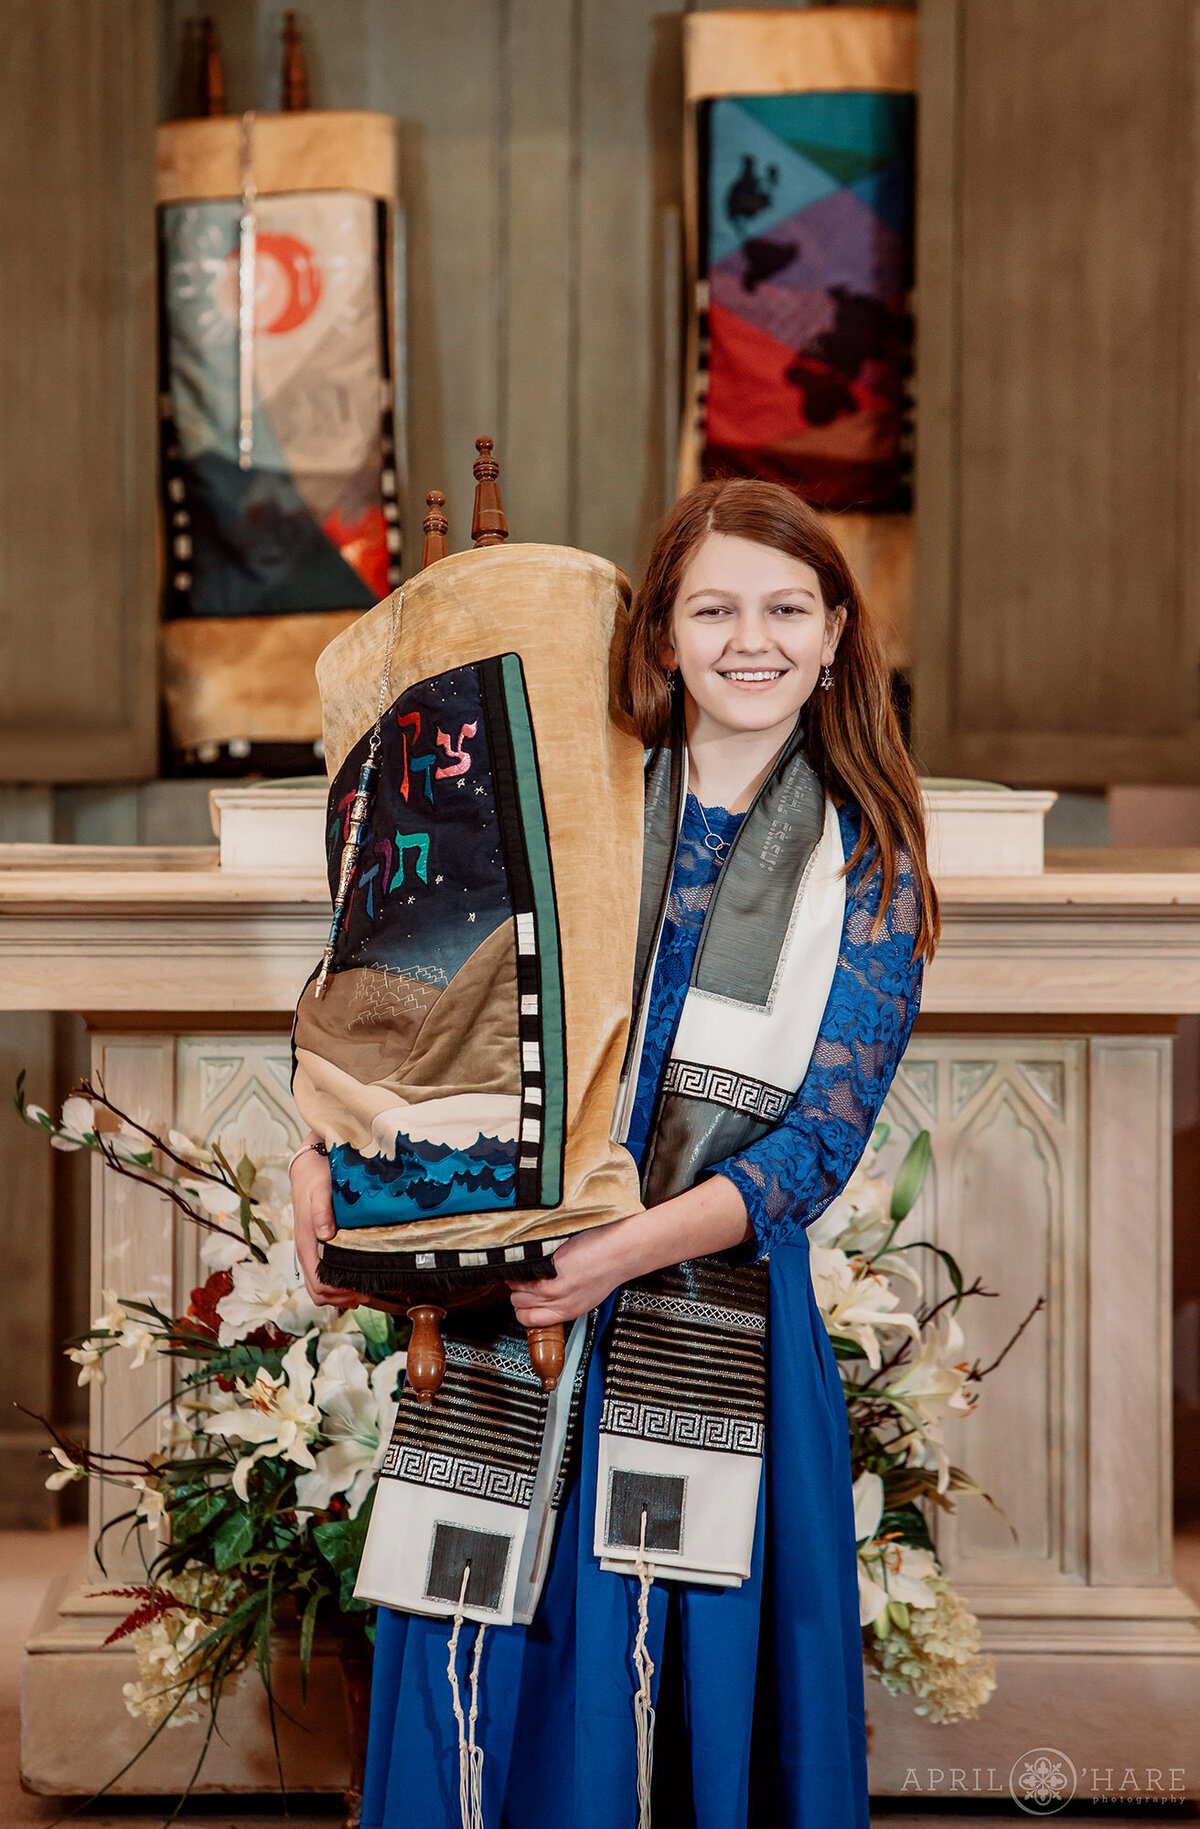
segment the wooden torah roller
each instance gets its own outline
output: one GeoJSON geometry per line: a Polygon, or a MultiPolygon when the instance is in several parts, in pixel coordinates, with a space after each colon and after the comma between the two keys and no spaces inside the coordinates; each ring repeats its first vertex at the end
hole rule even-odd
{"type": "MultiPolygon", "coordinates": [[[[420,1404],[431,1404],[443,1381],[446,1367],[446,1354],[440,1326],[447,1312],[446,1306],[428,1302],[414,1302],[407,1310],[412,1329],[407,1355],[406,1380],[420,1404]]],[[[527,1329],[527,1339],[531,1366],[547,1395],[555,1390],[564,1365],[565,1338],[563,1325],[527,1329]]],[[[472,1290],[459,1301],[452,1296],[441,1299],[452,1306],[475,1306],[482,1302],[507,1299],[507,1289],[494,1287],[484,1291],[472,1290]]]]}
{"type": "MultiPolygon", "coordinates": [[[[375,1297],[395,1313],[407,1312],[412,1328],[407,1358],[407,1381],[420,1404],[430,1405],[444,1381],[447,1355],[441,1329],[448,1310],[483,1307],[508,1302],[510,1289],[502,1282],[481,1284],[477,1267],[456,1286],[452,1269],[427,1280],[408,1263],[385,1286],[376,1286],[375,1297]]],[[[509,534],[498,485],[498,467],[490,437],[476,440],[478,456],[474,468],[476,487],[471,537],[476,548],[502,546],[509,534]]],[[[557,1325],[527,1330],[530,1364],[545,1393],[553,1392],[563,1371],[565,1355],[564,1328],[557,1325]]],[[[422,570],[448,557],[446,497],[437,490],[429,492],[423,530],[422,570]]],[[[358,827],[342,855],[342,877],[337,890],[334,924],[326,957],[328,967],[340,913],[353,888],[358,865],[358,827]]],[[[340,1286],[338,1271],[346,1266],[334,1260],[321,1273],[330,1286],[340,1286]]],[[[439,770],[438,779],[462,774],[470,761],[439,770]]],[[[409,751],[404,747],[404,796],[407,804],[409,751]]],[[[437,741],[445,747],[451,738],[440,734],[437,741]]],[[[361,1290],[371,1286],[360,1282],[348,1285],[361,1290]]],[[[315,994],[321,997],[324,972],[315,994]]],[[[416,866],[423,882],[424,863],[416,866]]],[[[350,819],[357,817],[358,799],[350,819]]],[[[474,735],[474,723],[465,728],[474,735]]]]}

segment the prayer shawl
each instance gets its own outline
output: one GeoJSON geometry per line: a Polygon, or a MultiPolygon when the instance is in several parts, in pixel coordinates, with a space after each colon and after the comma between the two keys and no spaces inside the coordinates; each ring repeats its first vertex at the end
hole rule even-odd
{"type": "MultiPolygon", "coordinates": [[[[644,1159],[641,1190],[648,1206],[692,1185],[709,1167],[748,1145],[778,1122],[804,1078],[833,980],[842,934],[845,894],[840,823],[805,758],[798,726],[742,824],[717,879],[644,1159]]],[[[652,1561],[658,1576],[727,1586],[748,1576],[765,1435],[766,1266],[736,1252],[672,1267],[629,1286],[620,1295],[610,1338],[601,1434],[595,1549],[604,1566],[630,1574],[652,1561]]],[[[537,1604],[575,1433],[595,1318],[583,1316],[570,1331],[565,1372],[549,1399],[539,1389],[510,1309],[448,1318],[446,1379],[432,1407],[422,1407],[406,1392],[384,1461],[356,1589],[358,1596],[410,1611],[496,1623],[528,1623],[537,1604]]],[[[643,877],[635,975],[636,1024],[627,1054],[616,1130],[625,1134],[686,790],[686,750],[679,738],[651,758],[647,769],[643,877]]]]}

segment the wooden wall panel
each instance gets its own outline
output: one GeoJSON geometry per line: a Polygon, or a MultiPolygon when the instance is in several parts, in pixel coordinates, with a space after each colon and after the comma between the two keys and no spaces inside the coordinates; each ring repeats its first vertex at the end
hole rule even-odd
{"type": "MultiPolygon", "coordinates": [[[[10,1103],[18,1072],[27,1071],[29,1100],[46,1103],[52,1098],[53,1018],[34,1012],[4,1012],[0,1016],[0,1159],[3,1164],[3,1195],[0,1199],[0,1255],[5,1269],[0,1285],[0,1330],[5,1346],[0,1358],[0,1528],[31,1528],[54,1521],[59,1504],[43,1487],[48,1469],[42,1457],[46,1436],[39,1424],[14,1406],[38,1415],[55,1416],[54,1391],[57,1341],[54,1265],[53,1155],[45,1138],[22,1125],[10,1103]]],[[[48,843],[52,835],[52,806],[48,789],[0,789],[0,842],[48,843]]]]}
{"type": "Polygon", "coordinates": [[[154,455],[153,288],[154,0],[108,0],[104,6],[82,7],[69,0],[13,0],[4,8],[4,53],[0,63],[0,414],[0,781],[134,778],[156,767],[154,455]]]}
{"type": "Polygon", "coordinates": [[[917,722],[921,759],[929,771],[1068,785],[1128,780],[1200,780],[1200,624],[1195,601],[1195,246],[1196,0],[1054,0],[928,0],[922,15],[923,50],[918,272],[918,611],[917,722]]]}

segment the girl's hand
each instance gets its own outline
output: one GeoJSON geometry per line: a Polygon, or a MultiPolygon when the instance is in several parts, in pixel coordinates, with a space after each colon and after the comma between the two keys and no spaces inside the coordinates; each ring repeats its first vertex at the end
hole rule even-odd
{"type": "Polygon", "coordinates": [[[518,1322],[528,1328],[567,1323],[599,1306],[615,1288],[637,1273],[630,1260],[627,1234],[622,1234],[623,1221],[571,1236],[557,1249],[553,1258],[556,1274],[551,1278],[510,1285],[512,1305],[518,1322]]]}
{"type": "Polygon", "coordinates": [[[568,1238],[554,1254],[555,1278],[510,1285],[515,1318],[526,1328],[567,1323],[598,1306],[619,1286],[663,1267],[718,1252],[749,1241],[753,1236],[744,1199],[732,1182],[720,1175],[712,1175],[692,1188],[652,1208],[568,1238]]]}
{"type": "MultiPolygon", "coordinates": [[[[315,1304],[344,1308],[359,1306],[363,1299],[355,1293],[326,1286],[320,1281],[317,1269],[320,1242],[333,1237],[336,1227],[332,1208],[330,1167],[327,1158],[315,1150],[305,1150],[293,1163],[290,1174],[293,1199],[295,1248],[308,1295],[315,1304]]],[[[317,1141],[314,1133],[307,1141],[317,1141]]]]}

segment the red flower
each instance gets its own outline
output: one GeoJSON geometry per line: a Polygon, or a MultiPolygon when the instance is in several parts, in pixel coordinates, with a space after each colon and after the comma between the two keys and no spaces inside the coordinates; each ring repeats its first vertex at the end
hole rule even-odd
{"type": "Polygon", "coordinates": [[[218,1302],[232,1290],[233,1280],[231,1270],[220,1270],[212,1273],[203,1285],[192,1290],[187,1315],[197,1330],[216,1338],[219,1331],[218,1302]]]}

